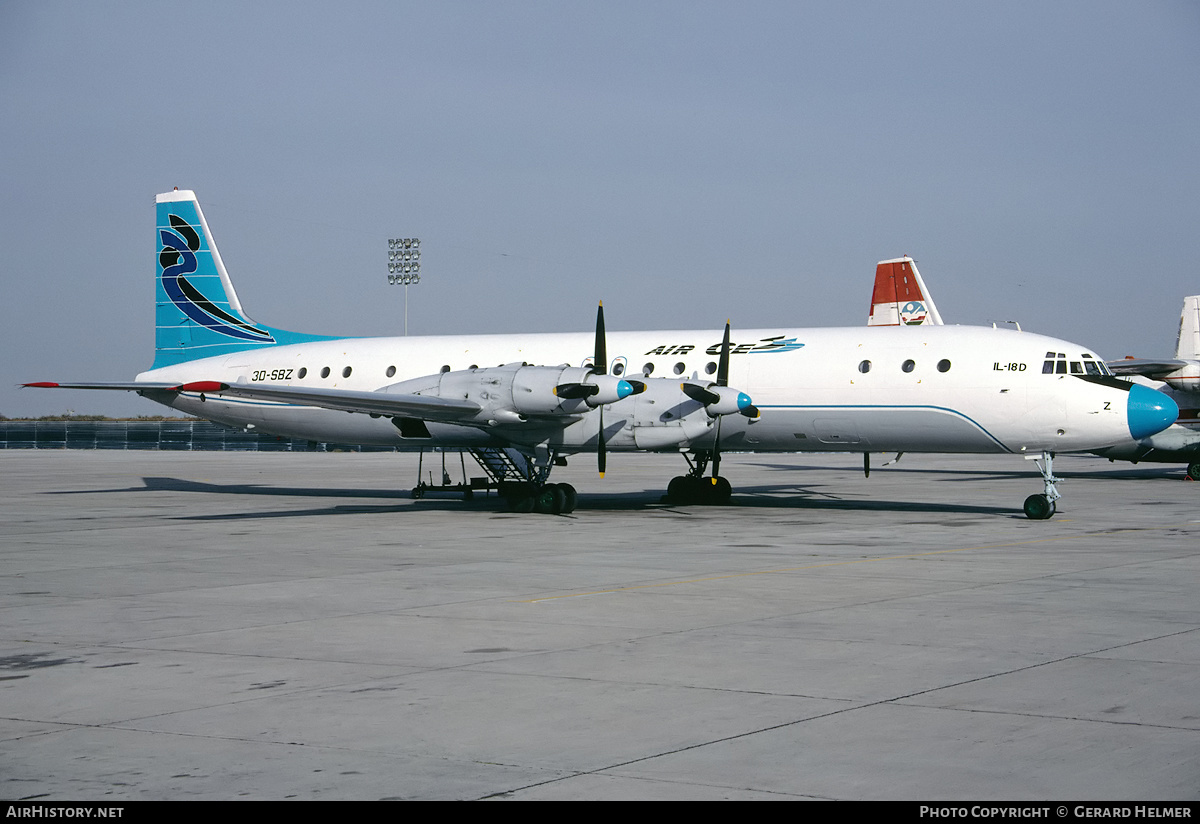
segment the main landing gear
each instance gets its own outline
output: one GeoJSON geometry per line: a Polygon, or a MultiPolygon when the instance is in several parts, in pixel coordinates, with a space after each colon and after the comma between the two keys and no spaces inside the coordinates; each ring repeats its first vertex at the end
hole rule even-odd
{"type": "Polygon", "coordinates": [[[467,449],[487,475],[467,479],[464,459],[460,450],[463,478],[462,483],[453,483],[447,470],[445,457],[446,451],[442,452],[442,484],[433,484],[432,471],[428,482],[422,479],[424,450],[422,450],[418,470],[419,483],[412,490],[413,499],[419,499],[430,493],[439,492],[461,493],[464,500],[471,500],[476,493],[485,493],[494,490],[505,500],[509,511],[518,513],[565,514],[575,511],[578,493],[570,483],[547,483],[551,468],[556,464],[565,465],[565,458],[559,458],[552,451],[541,455],[529,455],[511,447],[479,447],[467,449]]]}
{"type": "Polygon", "coordinates": [[[532,483],[505,483],[500,485],[499,492],[505,497],[510,511],[518,513],[567,514],[574,511],[577,501],[577,492],[570,483],[545,483],[540,486],[532,483]]]}
{"type": "Polygon", "coordinates": [[[696,450],[694,460],[685,454],[691,468],[686,475],[674,477],[669,483],[666,497],[667,503],[675,505],[728,505],[733,490],[728,480],[715,474],[710,478],[705,478],[704,474],[712,458],[712,452],[708,450],[696,450]]]}
{"type": "Polygon", "coordinates": [[[1025,500],[1023,508],[1026,515],[1029,519],[1036,520],[1050,519],[1056,512],[1056,500],[1061,496],[1057,489],[1057,483],[1061,480],[1053,476],[1052,465],[1054,453],[1045,450],[1040,456],[1026,455],[1026,460],[1035,460],[1044,480],[1044,493],[1032,495],[1025,500]]]}

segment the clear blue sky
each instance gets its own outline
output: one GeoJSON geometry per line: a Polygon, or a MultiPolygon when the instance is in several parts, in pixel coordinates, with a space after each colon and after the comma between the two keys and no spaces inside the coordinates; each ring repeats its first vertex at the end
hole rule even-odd
{"type": "Polygon", "coordinates": [[[1200,291],[1200,6],[1195,2],[566,2],[0,2],[0,346],[0,414],[159,414],[164,408],[126,394],[19,391],[14,384],[34,380],[128,380],[151,364],[153,336],[153,194],[176,187],[196,190],[247,312],[258,321],[301,331],[351,335],[402,334],[403,290],[386,286],[386,238],[401,235],[423,238],[423,282],[411,291],[411,334],[591,329],[596,301],[604,299],[609,328],[743,327],[865,324],[875,261],[913,254],[948,323],[1016,319],[1027,329],[1068,338],[1110,357],[1171,355],[1182,296],[1200,291]]]}

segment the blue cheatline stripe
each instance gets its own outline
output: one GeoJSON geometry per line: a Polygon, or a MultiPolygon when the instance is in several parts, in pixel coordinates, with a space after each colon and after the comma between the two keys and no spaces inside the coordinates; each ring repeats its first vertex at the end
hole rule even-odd
{"type": "Polygon", "coordinates": [[[979,423],[967,415],[951,408],[927,405],[764,405],[760,404],[758,409],[834,410],[857,409],[884,410],[932,410],[951,414],[968,422],[1007,452],[1014,453],[1011,449],[979,423]]]}

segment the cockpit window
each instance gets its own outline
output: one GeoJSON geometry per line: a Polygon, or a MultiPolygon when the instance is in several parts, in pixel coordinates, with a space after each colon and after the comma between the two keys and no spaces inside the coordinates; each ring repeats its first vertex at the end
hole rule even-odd
{"type": "Polygon", "coordinates": [[[1081,355],[1081,361],[1067,361],[1065,353],[1047,352],[1042,370],[1043,374],[1056,374],[1060,375],[1069,374],[1081,376],[1112,376],[1111,372],[1104,363],[1086,352],[1081,355]]]}

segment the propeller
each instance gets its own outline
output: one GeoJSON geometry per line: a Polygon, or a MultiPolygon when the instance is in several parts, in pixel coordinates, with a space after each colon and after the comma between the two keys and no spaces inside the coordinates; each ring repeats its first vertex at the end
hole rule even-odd
{"type": "Polygon", "coordinates": [[[708,414],[716,419],[712,457],[712,480],[714,484],[719,476],[721,420],[724,415],[735,413],[741,414],[749,418],[759,418],[760,412],[749,396],[728,386],[729,362],[731,348],[730,339],[730,321],[727,320],[722,341],[715,384],[703,385],[685,382],[681,384],[681,390],[690,398],[704,405],[708,414]]]}
{"type": "Polygon", "coordinates": [[[583,399],[589,407],[599,408],[599,428],[597,452],[599,474],[603,478],[606,467],[606,446],[603,419],[605,405],[646,391],[647,385],[640,381],[624,379],[607,374],[607,361],[606,338],[602,301],[599,303],[597,314],[593,361],[589,376],[582,382],[563,383],[554,387],[555,394],[562,399],[583,399]]]}
{"type": "Polygon", "coordinates": [[[704,405],[711,416],[717,418],[727,414],[738,413],[750,418],[760,417],[760,411],[753,404],[749,396],[728,386],[729,359],[731,347],[730,342],[730,323],[727,321],[721,346],[716,382],[704,385],[685,382],[681,384],[681,390],[690,398],[704,405]]]}

